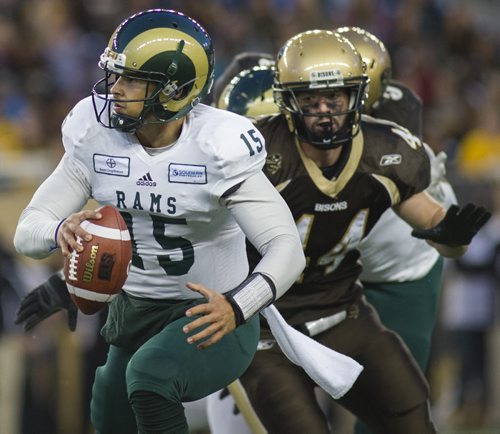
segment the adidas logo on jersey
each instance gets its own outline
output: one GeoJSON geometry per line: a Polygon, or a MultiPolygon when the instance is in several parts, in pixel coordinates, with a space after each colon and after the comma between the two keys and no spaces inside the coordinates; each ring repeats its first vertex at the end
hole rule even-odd
{"type": "Polygon", "coordinates": [[[149,172],[137,180],[136,185],[141,186],[150,186],[155,187],[157,184],[152,178],[149,172]]]}

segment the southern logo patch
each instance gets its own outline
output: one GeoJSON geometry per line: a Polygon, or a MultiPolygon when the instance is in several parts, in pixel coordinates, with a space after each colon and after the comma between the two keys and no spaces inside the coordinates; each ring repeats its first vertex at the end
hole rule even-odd
{"type": "Polygon", "coordinates": [[[98,173],[116,176],[128,177],[130,173],[130,157],[124,157],[101,154],[94,154],[93,157],[94,171],[98,173]]]}
{"type": "Polygon", "coordinates": [[[194,184],[207,184],[207,171],[206,166],[202,165],[195,165],[183,164],[171,163],[169,165],[168,176],[169,182],[173,183],[194,184]]]}

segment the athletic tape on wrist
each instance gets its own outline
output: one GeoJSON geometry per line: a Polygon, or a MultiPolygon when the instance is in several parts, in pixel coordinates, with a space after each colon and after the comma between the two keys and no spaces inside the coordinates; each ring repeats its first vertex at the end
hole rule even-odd
{"type": "Polygon", "coordinates": [[[271,279],[264,275],[259,273],[252,274],[236,288],[224,294],[235,312],[237,325],[245,323],[248,319],[273,302],[276,296],[276,289],[271,279]]]}

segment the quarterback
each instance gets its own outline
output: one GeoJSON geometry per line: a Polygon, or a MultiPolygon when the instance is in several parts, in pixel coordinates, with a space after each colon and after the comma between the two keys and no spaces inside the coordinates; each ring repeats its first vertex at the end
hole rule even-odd
{"type": "Polygon", "coordinates": [[[188,433],[182,402],[199,399],[231,383],[246,370],[255,352],[259,336],[258,313],[281,296],[299,276],[305,262],[297,229],[284,201],[262,172],[266,154],[264,139],[254,125],[245,118],[198,103],[210,89],[213,78],[213,49],[209,35],[198,23],[183,14],[169,10],[156,9],[138,13],[118,25],[98,63],[106,75],[94,87],[92,96],[81,100],[67,116],[61,129],[65,153],[57,168],[38,189],[20,218],[13,242],[20,253],[42,259],[58,247],[66,257],[73,249],[80,250],[76,237],[87,239],[91,235],[79,226],[83,220],[101,217],[97,211],[81,210],[89,198],[117,207],[126,221],[132,241],[133,257],[129,276],[120,295],[112,301],[102,334],[110,346],[106,363],[96,371],[91,404],[91,420],[98,434],[121,433],[188,433]],[[245,250],[245,237],[263,257],[250,270],[245,250]]]}

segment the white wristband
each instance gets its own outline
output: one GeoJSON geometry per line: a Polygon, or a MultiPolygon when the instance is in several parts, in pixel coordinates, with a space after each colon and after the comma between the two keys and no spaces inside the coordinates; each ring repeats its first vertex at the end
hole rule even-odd
{"type": "Polygon", "coordinates": [[[259,273],[251,274],[251,275],[236,288],[225,294],[226,297],[235,311],[237,323],[239,325],[245,322],[251,317],[270,304],[275,300],[276,292],[273,282],[266,276],[259,273]]]}

